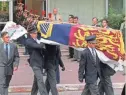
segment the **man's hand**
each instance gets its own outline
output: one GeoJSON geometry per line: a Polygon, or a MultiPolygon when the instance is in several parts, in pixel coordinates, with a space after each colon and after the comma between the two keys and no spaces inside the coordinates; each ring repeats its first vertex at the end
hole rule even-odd
{"type": "Polygon", "coordinates": [[[83,79],[79,79],[79,82],[83,83],[83,79]]]}
{"type": "Polygon", "coordinates": [[[43,49],[44,47],[44,45],[41,41],[40,44],[43,49]]]}
{"type": "Polygon", "coordinates": [[[14,71],[17,71],[18,69],[18,67],[14,67],[14,71]]]}
{"type": "Polygon", "coordinates": [[[62,67],[62,71],[65,71],[65,67],[62,67]]]}

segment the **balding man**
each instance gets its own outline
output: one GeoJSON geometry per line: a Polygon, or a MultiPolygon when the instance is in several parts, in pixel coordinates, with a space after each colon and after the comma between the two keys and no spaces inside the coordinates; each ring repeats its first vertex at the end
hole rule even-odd
{"type": "Polygon", "coordinates": [[[55,22],[62,22],[61,14],[60,16],[58,13],[58,11],[55,7],[53,10],[53,14],[51,16],[50,21],[55,22]]]}

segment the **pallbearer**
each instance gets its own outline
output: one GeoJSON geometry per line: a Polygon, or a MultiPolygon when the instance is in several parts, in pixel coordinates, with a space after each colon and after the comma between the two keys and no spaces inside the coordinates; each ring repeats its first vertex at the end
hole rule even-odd
{"type": "Polygon", "coordinates": [[[82,53],[81,58],[79,65],[79,69],[78,73],[79,77],[79,80],[82,84],[83,80],[84,78],[86,83],[86,84],[84,89],[82,95],[100,95],[99,92],[97,82],[98,78],[101,78],[100,63],[100,61],[97,55],[95,47],[96,45],[96,37],[97,36],[94,35],[86,37],[86,39],[88,46],[82,53]]]}

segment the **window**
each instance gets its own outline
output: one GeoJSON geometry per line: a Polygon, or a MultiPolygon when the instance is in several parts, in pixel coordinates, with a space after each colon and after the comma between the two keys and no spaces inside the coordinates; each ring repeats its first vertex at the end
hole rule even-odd
{"type": "Polygon", "coordinates": [[[0,22],[5,22],[9,21],[9,2],[7,1],[0,1],[0,22]]]}
{"type": "Polygon", "coordinates": [[[112,10],[118,13],[122,13],[123,11],[123,7],[124,3],[123,5],[124,0],[109,0],[109,8],[112,8],[112,10]]]}

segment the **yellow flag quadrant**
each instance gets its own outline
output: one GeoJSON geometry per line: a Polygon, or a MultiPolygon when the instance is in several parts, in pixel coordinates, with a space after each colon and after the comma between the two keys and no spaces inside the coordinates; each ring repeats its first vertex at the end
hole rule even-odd
{"type": "Polygon", "coordinates": [[[46,34],[44,34],[41,30],[40,25],[47,22],[43,21],[39,21],[37,25],[38,32],[41,33],[41,37],[46,38],[50,37],[52,33],[53,23],[51,23],[50,22],[49,27],[46,34]]]}

